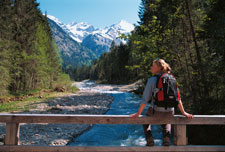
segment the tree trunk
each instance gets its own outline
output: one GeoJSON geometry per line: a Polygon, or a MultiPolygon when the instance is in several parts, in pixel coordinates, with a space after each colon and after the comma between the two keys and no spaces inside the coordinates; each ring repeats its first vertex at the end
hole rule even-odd
{"type": "Polygon", "coordinates": [[[185,0],[186,7],[188,15],[188,18],[191,30],[192,36],[194,42],[196,54],[197,54],[197,58],[198,64],[200,68],[198,69],[200,69],[201,79],[203,83],[204,88],[203,91],[204,89],[204,93],[203,97],[207,97],[205,98],[209,97],[209,93],[206,80],[206,77],[203,67],[201,56],[199,49],[199,48],[196,37],[195,36],[195,31],[193,25],[192,19],[191,17],[189,4],[189,0],[185,0]]]}

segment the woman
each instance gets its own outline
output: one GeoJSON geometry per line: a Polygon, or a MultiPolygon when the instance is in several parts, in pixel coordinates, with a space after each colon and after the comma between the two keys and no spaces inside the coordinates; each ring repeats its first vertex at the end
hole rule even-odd
{"type": "MultiPolygon", "coordinates": [[[[138,112],[130,115],[133,119],[137,118],[142,112],[149,100],[150,101],[153,103],[153,108],[151,105],[149,108],[146,113],[147,116],[167,117],[170,117],[174,115],[174,107],[170,107],[166,108],[157,106],[154,104],[155,101],[153,97],[152,98],[155,89],[156,87],[157,79],[157,75],[159,76],[163,74],[164,73],[170,73],[171,71],[171,69],[169,65],[162,59],[158,59],[154,60],[152,65],[151,68],[152,73],[156,75],[150,78],[149,78],[144,90],[143,95],[143,100],[140,105],[138,112]]],[[[169,146],[170,140],[171,128],[171,124],[167,124],[165,125],[161,125],[161,126],[163,129],[163,145],[165,146],[169,146]]],[[[149,124],[144,124],[143,127],[147,144],[145,145],[149,146],[153,146],[154,144],[154,140],[152,136],[151,129],[151,125],[149,124]]],[[[185,111],[182,104],[180,97],[179,96],[178,107],[182,114],[188,118],[188,119],[192,119],[193,117],[193,115],[186,112],[185,111]]],[[[179,95],[179,90],[177,87],[177,92],[179,95]]]]}

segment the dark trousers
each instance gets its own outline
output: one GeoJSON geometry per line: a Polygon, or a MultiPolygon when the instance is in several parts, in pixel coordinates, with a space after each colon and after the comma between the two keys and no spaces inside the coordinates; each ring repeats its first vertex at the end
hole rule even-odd
{"type": "MultiPolygon", "coordinates": [[[[149,107],[149,108],[146,113],[147,116],[156,117],[160,118],[158,119],[166,117],[172,117],[174,115],[174,111],[168,112],[163,112],[155,111],[154,109],[154,112],[152,107],[149,107]]],[[[161,126],[163,130],[163,134],[167,134],[165,133],[171,134],[171,124],[162,124],[161,126]]],[[[150,130],[151,132],[151,124],[144,124],[143,127],[145,135],[146,138],[147,134],[147,132],[148,134],[150,130]]]]}

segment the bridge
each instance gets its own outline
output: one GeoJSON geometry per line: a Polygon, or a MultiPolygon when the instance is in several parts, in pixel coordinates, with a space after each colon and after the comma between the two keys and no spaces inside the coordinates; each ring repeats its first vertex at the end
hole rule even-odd
{"type": "Polygon", "coordinates": [[[80,152],[97,151],[101,152],[106,151],[117,152],[121,151],[122,152],[139,151],[163,152],[167,151],[172,152],[176,151],[183,152],[193,151],[198,152],[225,152],[225,145],[207,145],[209,146],[201,145],[196,146],[188,145],[186,134],[186,125],[225,125],[225,115],[195,115],[193,119],[189,120],[185,117],[180,115],[176,115],[173,117],[165,118],[149,117],[141,116],[136,119],[132,119],[127,115],[79,115],[57,114],[14,114],[0,113],[0,123],[6,123],[6,128],[5,145],[0,146],[0,152],[64,152],[80,152]],[[129,124],[165,124],[169,123],[174,125],[174,146],[164,147],[166,146],[155,146],[151,147],[139,146],[32,146],[34,145],[27,146],[19,144],[19,135],[20,123],[43,123],[66,124],[129,124]]]}

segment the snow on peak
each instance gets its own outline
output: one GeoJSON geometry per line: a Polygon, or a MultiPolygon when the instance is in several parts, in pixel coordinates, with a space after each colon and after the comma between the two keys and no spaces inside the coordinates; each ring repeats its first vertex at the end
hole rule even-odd
{"type": "Polygon", "coordinates": [[[75,21],[72,22],[68,25],[73,26],[77,24],[75,21]]]}
{"type": "Polygon", "coordinates": [[[59,25],[64,25],[59,19],[51,15],[47,15],[47,17],[55,22],[59,25]]]}
{"type": "Polygon", "coordinates": [[[95,30],[94,26],[91,25],[86,22],[79,22],[81,23],[76,23],[78,24],[74,25],[77,30],[79,30],[83,31],[81,30],[86,31],[84,30],[91,32],[89,31],[94,31],[95,30]]]}
{"type": "Polygon", "coordinates": [[[92,25],[91,25],[86,22],[82,22],[76,23],[78,22],[73,22],[69,24],[63,24],[60,20],[55,17],[51,15],[47,15],[47,17],[55,22],[61,27],[76,41],[81,43],[85,37],[86,38],[88,35],[93,34],[91,35],[97,34],[107,39],[114,40],[119,36],[119,33],[123,33],[125,34],[129,33],[134,29],[134,25],[130,24],[130,23],[123,19],[117,23],[112,25],[108,27],[102,28],[96,28],[92,25]]]}
{"type": "Polygon", "coordinates": [[[81,43],[86,36],[90,34],[94,31],[95,31],[95,30],[94,26],[91,25],[86,22],[82,22],[78,23],[73,22],[70,24],[66,24],[67,29],[70,31],[69,33],[72,38],[77,41],[81,43]]]}
{"type": "Polygon", "coordinates": [[[134,25],[133,25],[129,23],[125,20],[122,19],[121,21],[116,24],[114,24],[110,27],[112,28],[116,28],[115,29],[120,31],[121,30],[125,32],[130,32],[134,29],[134,25]]]}
{"type": "Polygon", "coordinates": [[[120,27],[124,29],[125,29],[130,32],[134,29],[134,25],[133,25],[129,23],[125,20],[121,20],[118,25],[122,26],[120,27]]]}

